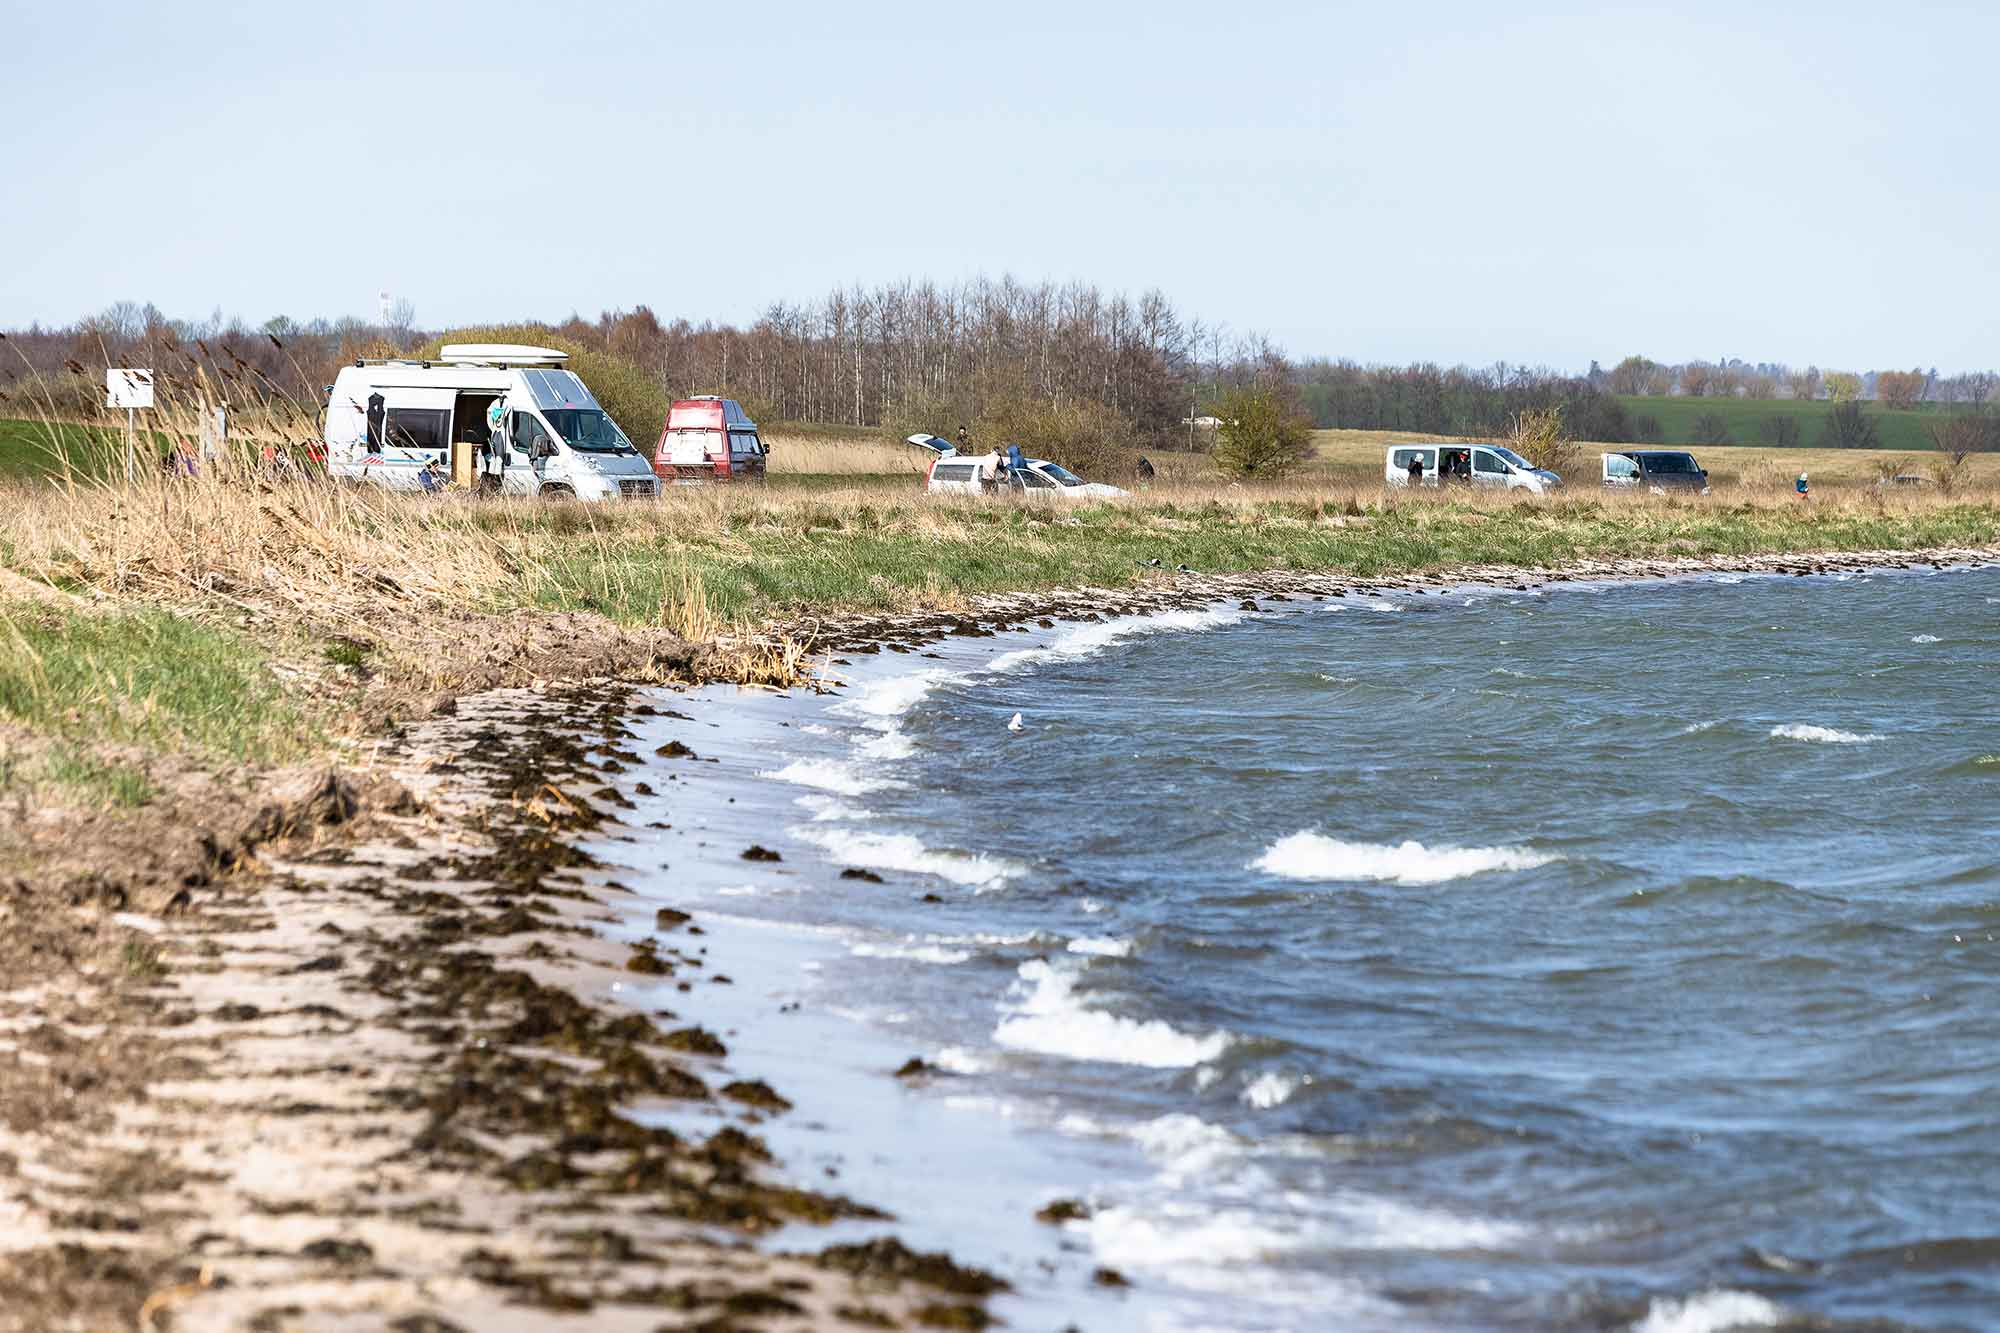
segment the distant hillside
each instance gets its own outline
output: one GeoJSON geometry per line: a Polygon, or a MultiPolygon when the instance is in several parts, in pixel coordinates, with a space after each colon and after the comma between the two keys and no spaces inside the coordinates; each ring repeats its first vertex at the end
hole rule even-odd
{"type": "MultiPolygon", "coordinates": [[[[1820,444],[1825,421],[1834,404],[1810,400],[1619,396],[1619,400],[1636,428],[1644,416],[1658,420],[1665,437],[1659,442],[1675,445],[1697,445],[1696,422],[1705,415],[1720,417],[1730,434],[1727,443],[1741,445],[1815,446],[1820,444]],[[1766,424],[1779,417],[1797,423],[1797,441],[1771,439],[1766,433],[1766,424]]],[[[1886,410],[1874,403],[1862,403],[1864,414],[1876,424],[1880,448],[1911,450],[1933,447],[1923,425],[1934,409],[1886,410]]]]}

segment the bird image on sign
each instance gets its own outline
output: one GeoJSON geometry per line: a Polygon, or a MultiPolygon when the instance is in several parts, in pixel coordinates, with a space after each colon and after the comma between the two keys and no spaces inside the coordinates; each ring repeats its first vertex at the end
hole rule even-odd
{"type": "Polygon", "coordinates": [[[107,408],[150,409],[154,406],[154,389],[153,372],[148,369],[113,369],[106,370],[107,408]]]}

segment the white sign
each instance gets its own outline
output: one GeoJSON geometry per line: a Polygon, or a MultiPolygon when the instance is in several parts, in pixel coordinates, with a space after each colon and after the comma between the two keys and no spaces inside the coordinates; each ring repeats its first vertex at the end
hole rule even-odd
{"type": "Polygon", "coordinates": [[[153,372],[148,369],[106,369],[107,408],[150,409],[154,406],[154,391],[153,372]]]}

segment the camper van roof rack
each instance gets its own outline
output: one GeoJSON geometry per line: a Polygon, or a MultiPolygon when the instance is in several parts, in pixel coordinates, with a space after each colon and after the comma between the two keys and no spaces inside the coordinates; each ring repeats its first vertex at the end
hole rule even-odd
{"type": "Polygon", "coordinates": [[[502,367],[559,366],[568,360],[568,354],[559,350],[525,345],[501,344],[450,344],[442,347],[435,360],[444,364],[497,366],[502,367]]]}

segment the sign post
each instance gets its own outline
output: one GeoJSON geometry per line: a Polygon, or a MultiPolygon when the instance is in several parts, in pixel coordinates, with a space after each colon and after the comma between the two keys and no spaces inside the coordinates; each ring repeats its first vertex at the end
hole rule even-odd
{"type": "Polygon", "coordinates": [[[154,384],[153,371],[149,369],[113,369],[106,370],[107,408],[125,408],[127,416],[125,439],[125,469],[127,486],[135,485],[137,474],[135,447],[136,424],[135,415],[137,410],[150,410],[154,405],[154,384]]]}

